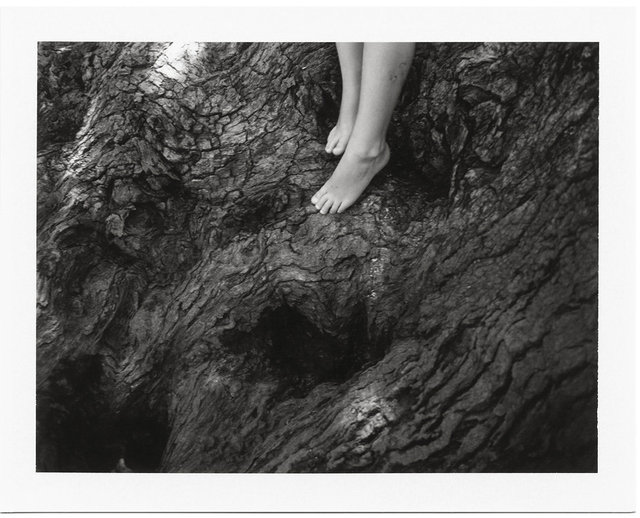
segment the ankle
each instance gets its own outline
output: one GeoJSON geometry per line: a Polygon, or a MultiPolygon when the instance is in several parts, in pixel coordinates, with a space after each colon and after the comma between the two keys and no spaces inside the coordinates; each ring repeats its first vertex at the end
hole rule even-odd
{"type": "Polygon", "coordinates": [[[349,143],[346,150],[350,155],[360,160],[373,160],[381,156],[385,151],[387,145],[384,140],[379,141],[362,143],[356,142],[352,139],[349,143]]]}

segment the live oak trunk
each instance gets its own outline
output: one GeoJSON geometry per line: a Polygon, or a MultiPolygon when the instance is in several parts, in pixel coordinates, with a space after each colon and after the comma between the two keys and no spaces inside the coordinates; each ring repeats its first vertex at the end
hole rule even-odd
{"type": "Polygon", "coordinates": [[[598,44],[420,43],[389,132],[392,160],[353,207],[341,215],[318,215],[308,201],[338,163],[322,151],[327,134],[337,116],[341,78],[333,44],[280,44],[40,43],[38,67],[38,193],[37,462],[39,470],[110,471],[122,460],[134,471],[321,472],[596,471],[597,450],[598,44]]]}

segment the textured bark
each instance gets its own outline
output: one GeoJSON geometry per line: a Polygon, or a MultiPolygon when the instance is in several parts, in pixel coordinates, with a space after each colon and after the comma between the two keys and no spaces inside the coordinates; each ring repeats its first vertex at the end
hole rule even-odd
{"type": "Polygon", "coordinates": [[[38,470],[112,470],[121,457],[133,471],[305,472],[402,471],[593,471],[597,469],[597,192],[598,44],[420,44],[390,130],[391,162],[354,206],[339,216],[318,215],[308,201],[338,163],[322,152],[326,136],[337,115],[340,76],[333,44],[189,44],[43,43],[39,45],[38,184],[37,457],[38,470]]]}

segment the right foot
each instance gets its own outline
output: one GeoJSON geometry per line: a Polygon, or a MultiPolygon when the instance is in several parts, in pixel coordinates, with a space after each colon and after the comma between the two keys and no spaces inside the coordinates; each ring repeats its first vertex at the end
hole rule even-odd
{"type": "Polygon", "coordinates": [[[345,150],[354,126],[356,114],[341,114],[335,127],[331,131],[327,139],[327,144],[324,150],[328,153],[336,155],[341,155],[345,150]]]}
{"type": "Polygon", "coordinates": [[[341,159],[330,179],[326,182],[322,188],[316,192],[311,201],[322,214],[343,212],[356,201],[369,184],[375,175],[388,163],[390,155],[388,145],[385,143],[365,153],[361,153],[349,148],[341,159]]]}

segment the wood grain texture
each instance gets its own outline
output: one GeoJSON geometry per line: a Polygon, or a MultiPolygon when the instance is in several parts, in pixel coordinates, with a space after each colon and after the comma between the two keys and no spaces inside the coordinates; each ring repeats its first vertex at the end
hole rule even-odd
{"type": "Polygon", "coordinates": [[[39,470],[110,471],[122,457],[133,471],[272,472],[372,472],[595,471],[597,455],[598,44],[420,44],[390,130],[391,162],[352,208],[337,216],[318,215],[308,201],[337,164],[322,151],[327,134],[337,115],[341,79],[333,44],[40,43],[38,77],[38,200],[37,461],[39,470]]]}

